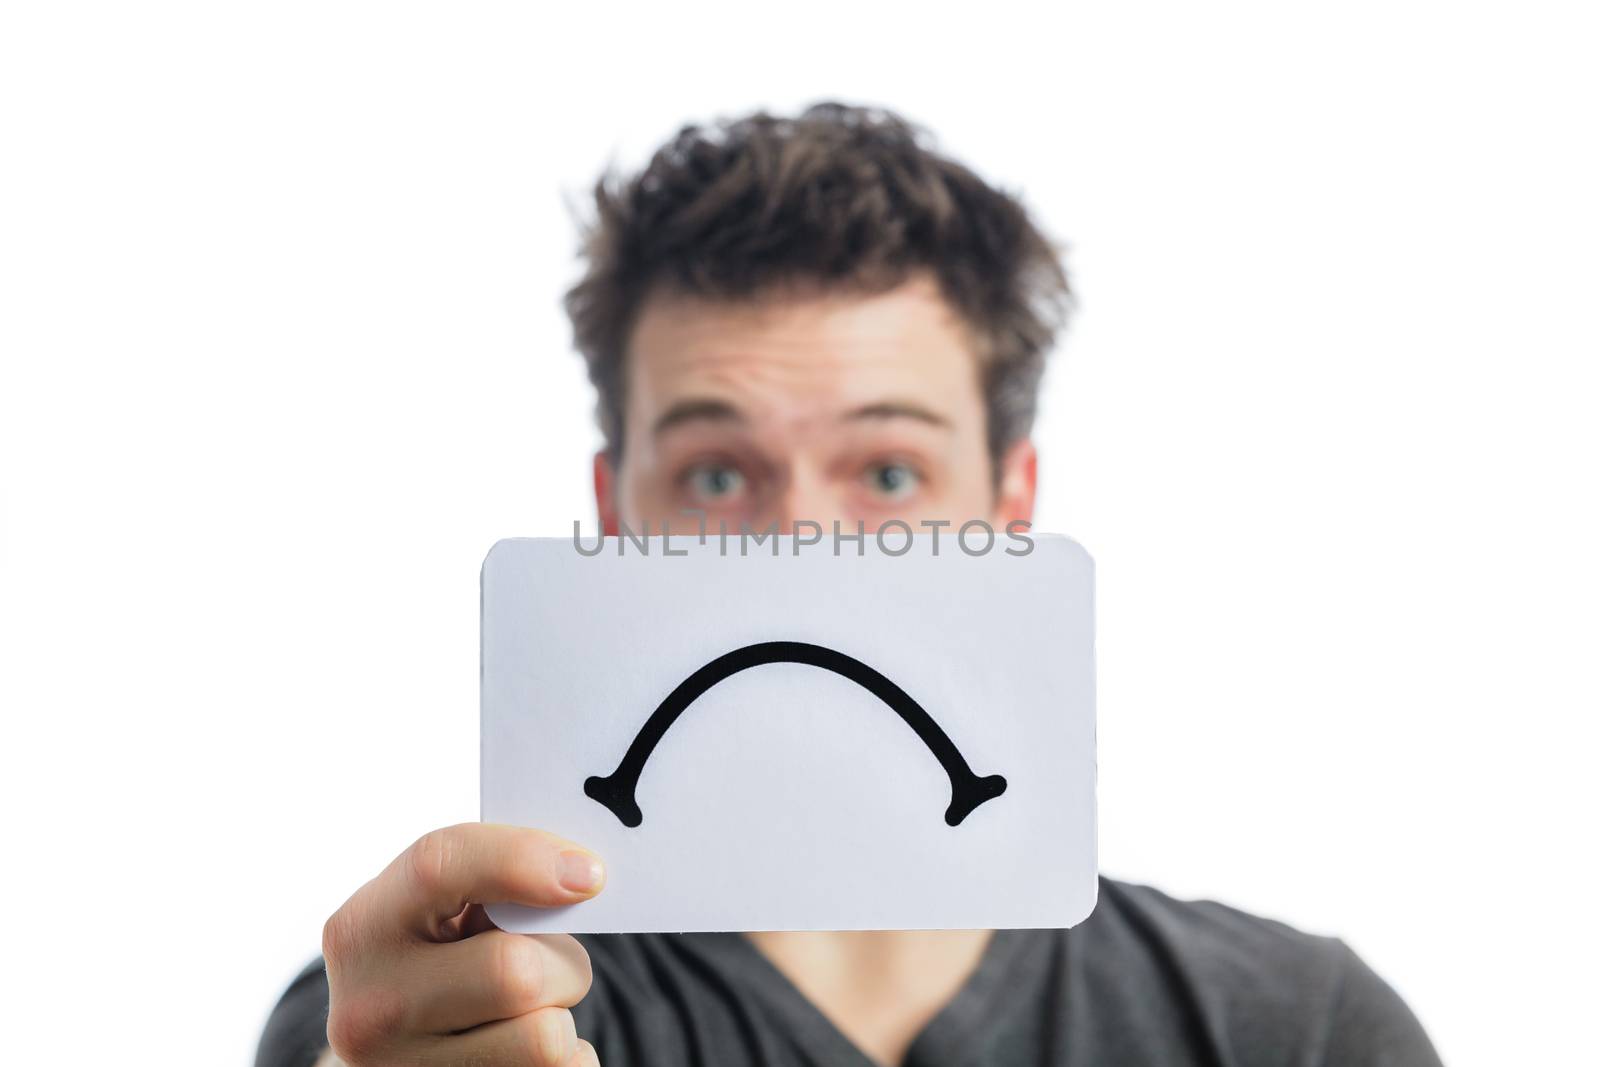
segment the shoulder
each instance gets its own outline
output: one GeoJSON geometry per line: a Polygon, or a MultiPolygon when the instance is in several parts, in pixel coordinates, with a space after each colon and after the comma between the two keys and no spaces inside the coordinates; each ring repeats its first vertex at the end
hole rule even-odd
{"type": "Polygon", "coordinates": [[[1112,987],[1126,991],[1131,981],[1148,994],[1158,995],[1198,1038],[1249,1063],[1296,1048],[1308,1063],[1358,1063],[1435,1065],[1438,1060],[1414,1016],[1398,995],[1339,938],[1308,933],[1285,923],[1210,900],[1180,900],[1152,887],[1102,879],[1096,911],[1073,933],[1082,966],[1090,976],[1122,976],[1112,987]]]}
{"type": "Polygon", "coordinates": [[[1291,973],[1300,983],[1330,988],[1337,983],[1343,947],[1336,938],[1321,936],[1216,901],[1179,899],[1153,887],[1101,878],[1099,902],[1083,929],[1096,940],[1116,949],[1139,947],[1162,954],[1189,977],[1209,979],[1233,988],[1278,984],[1291,973]]]}

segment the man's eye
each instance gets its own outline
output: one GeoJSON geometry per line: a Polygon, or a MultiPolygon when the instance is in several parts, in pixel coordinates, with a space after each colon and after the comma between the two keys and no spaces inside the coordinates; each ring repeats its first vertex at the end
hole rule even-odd
{"type": "Polygon", "coordinates": [[[692,495],[698,499],[713,501],[727,500],[741,493],[745,486],[745,478],[738,469],[724,464],[701,464],[689,469],[684,476],[684,483],[692,495]]]}
{"type": "Polygon", "coordinates": [[[867,470],[866,475],[868,487],[875,493],[889,499],[901,499],[916,491],[921,482],[921,476],[915,469],[905,463],[888,463],[874,465],[867,470]]]}

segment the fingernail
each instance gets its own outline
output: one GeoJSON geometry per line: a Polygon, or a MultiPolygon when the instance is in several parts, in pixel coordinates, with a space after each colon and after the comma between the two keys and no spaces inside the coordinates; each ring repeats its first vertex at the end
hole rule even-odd
{"type": "Polygon", "coordinates": [[[604,878],[604,868],[600,860],[591,854],[578,851],[566,851],[561,854],[561,862],[559,879],[562,886],[571,892],[590,893],[598,889],[604,878]]]}

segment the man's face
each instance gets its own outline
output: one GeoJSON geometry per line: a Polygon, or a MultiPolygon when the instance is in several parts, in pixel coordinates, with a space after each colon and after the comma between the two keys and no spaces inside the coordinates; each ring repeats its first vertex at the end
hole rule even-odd
{"type": "Polygon", "coordinates": [[[998,486],[986,441],[986,420],[973,341],[930,277],[920,274],[882,295],[788,294],[744,302],[720,302],[681,296],[659,296],[646,303],[632,337],[621,469],[597,456],[595,485],[604,531],[692,531],[700,522],[684,510],[704,511],[710,527],[790,530],[797,520],[873,529],[886,520],[963,522],[982,518],[998,529],[1014,519],[1031,520],[1036,465],[1031,443],[1019,442],[1002,459],[998,486]]]}

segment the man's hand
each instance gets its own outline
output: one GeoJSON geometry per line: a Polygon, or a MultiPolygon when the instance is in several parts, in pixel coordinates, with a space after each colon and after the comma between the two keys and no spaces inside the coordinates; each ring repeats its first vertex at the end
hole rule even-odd
{"type": "Polygon", "coordinates": [[[538,830],[470,822],[424,835],[349,899],[326,923],[322,937],[330,990],[328,1035],[331,1052],[351,1067],[384,1064],[512,1064],[545,1067],[598,1067],[593,1047],[577,1038],[570,1010],[590,990],[591,970],[586,950],[569,935],[518,935],[496,929],[483,912],[484,903],[507,902],[536,906],[565,905],[589,899],[601,889],[605,874],[598,858],[576,845],[538,830]]]}

